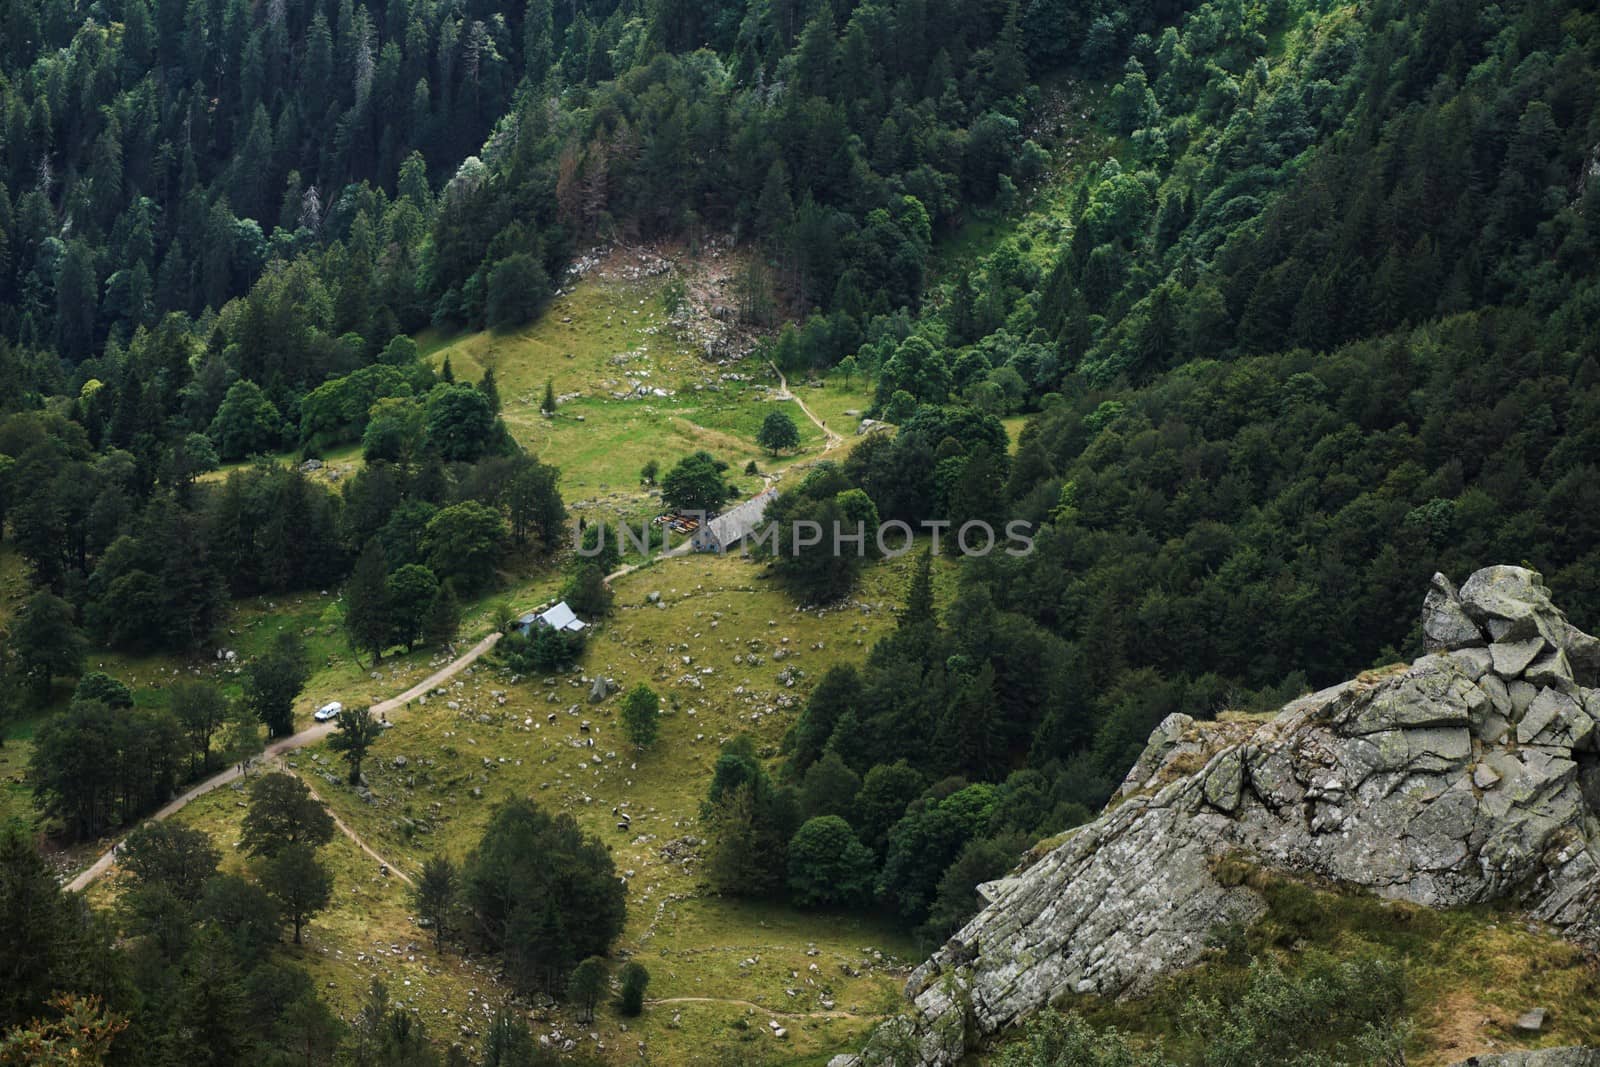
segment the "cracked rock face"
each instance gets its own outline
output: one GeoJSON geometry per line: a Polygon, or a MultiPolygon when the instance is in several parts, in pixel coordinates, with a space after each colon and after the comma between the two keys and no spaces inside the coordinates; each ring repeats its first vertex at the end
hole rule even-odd
{"type": "Polygon", "coordinates": [[[1197,963],[1218,923],[1259,918],[1266,906],[1252,889],[1220,882],[1212,871],[1217,858],[1235,854],[1272,868],[1331,879],[1434,908],[1507,898],[1578,940],[1600,941],[1600,690],[1600,643],[1572,626],[1552,603],[1538,573],[1515,567],[1490,567],[1473,574],[1459,589],[1437,574],[1424,602],[1423,629],[1429,654],[1412,664],[1373,672],[1292,702],[1268,722],[1201,724],[1179,715],[1162,722],[1112,807],[1027,869],[982,887],[988,906],[912,974],[906,990],[924,1063],[952,1064],[976,1043],[1068,992],[1118,996],[1140,993],[1161,974],[1197,963]]]}

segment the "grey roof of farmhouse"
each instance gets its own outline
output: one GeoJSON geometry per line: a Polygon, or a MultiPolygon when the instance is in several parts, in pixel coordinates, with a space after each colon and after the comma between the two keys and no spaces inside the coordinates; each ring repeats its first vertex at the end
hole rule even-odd
{"type": "Polygon", "coordinates": [[[761,522],[767,507],[778,494],[776,489],[768,489],[708,521],[703,528],[718,545],[724,548],[733,545],[754,531],[761,522]]]}

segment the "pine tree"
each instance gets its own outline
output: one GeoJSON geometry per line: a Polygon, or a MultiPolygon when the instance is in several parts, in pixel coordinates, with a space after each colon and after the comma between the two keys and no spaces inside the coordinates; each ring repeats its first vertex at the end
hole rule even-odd
{"type": "Polygon", "coordinates": [[[479,389],[489,401],[492,411],[497,414],[501,411],[501,402],[493,368],[485,368],[484,374],[478,385],[479,389]]]}
{"type": "Polygon", "coordinates": [[[937,625],[938,619],[934,602],[931,545],[919,557],[908,592],[906,606],[900,617],[900,625],[904,627],[930,623],[937,625]]]}
{"type": "Polygon", "coordinates": [[[452,580],[441,582],[427,613],[424,625],[424,633],[428,640],[438,645],[448,645],[454,641],[460,627],[461,611],[452,580]]]}
{"type": "Polygon", "coordinates": [[[362,550],[345,591],[344,625],[352,647],[358,654],[363,651],[371,652],[375,665],[379,660],[393,630],[387,599],[387,561],[382,544],[374,537],[362,550]]]}
{"type": "Polygon", "coordinates": [[[541,403],[541,412],[547,415],[552,415],[556,412],[557,406],[557,400],[553,388],[553,382],[547,379],[546,385],[541,403]]]}

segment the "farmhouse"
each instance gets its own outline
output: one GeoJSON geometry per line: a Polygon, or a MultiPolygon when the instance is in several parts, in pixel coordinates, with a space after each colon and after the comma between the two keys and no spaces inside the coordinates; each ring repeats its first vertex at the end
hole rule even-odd
{"type": "Polygon", "coordinates": [[[529,613],[518,619],[518,627],[524,635],[528,634],[536,624],[560,631],[579,632],[587,628],[587,624],[580,620],[566,602],[562,601],[541,613],[529,613]]]}
{"type": "Polygon", "coordinates": [[[769,489],[708,521],[695,531],[690,540],[691,547],[697,552],[723,552],[738,545],[744,538],[754,532],[763,520],[767,507],[777,495],[777,489],[769,489]]]}

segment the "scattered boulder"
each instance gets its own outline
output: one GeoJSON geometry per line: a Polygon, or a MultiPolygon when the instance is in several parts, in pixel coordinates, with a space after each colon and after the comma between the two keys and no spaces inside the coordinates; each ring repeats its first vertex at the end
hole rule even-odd
{"type": "Polygon", "coordinates": [[[1524,1012],[1514,1023],[1514,1028],[1519,1031],[1530,1033],[1539,1033],[1543,1028],[1547,1013],[1545,1008],[1537,1007],[1524,1012]]]}

